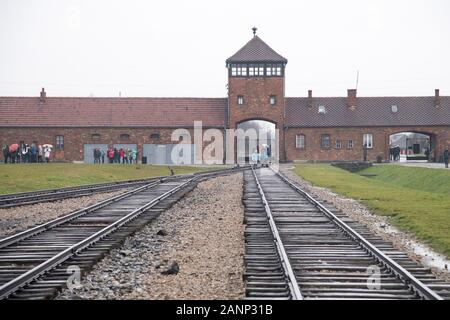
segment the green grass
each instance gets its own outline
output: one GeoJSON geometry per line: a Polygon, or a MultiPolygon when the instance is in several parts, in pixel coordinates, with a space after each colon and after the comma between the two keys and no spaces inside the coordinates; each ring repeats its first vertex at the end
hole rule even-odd
{"type": "MultiPolygon", "coordinates": [[[[50,164],[22,164],[0,165],[0,194],[4,194],[31,191],[43,189],[66,187],[97,183],[125,180],[139,179],[160,176],[165,176],[170,174],[169,170],[167,166],[144,165],[116,165],[106,164],[102,165],[84,164],[71,164],[54,163],[50,164]]],[[[171,166],[176,174],[181,174],[202,171],[217,168],[211,167],[171,166]]]]}
{"type": "Polygon", "coordinates": [[[389,217],[391,222],[402,230],[412,233],[438,251],[450,258],[450,172],[443,170],[412,167],[403,167],[395,165],[378,165],[360,172],[361,173],[374,174],[378,175],[372,178],[350,173],[344,170],[324,164],[315,165],[315,164],[296,165],[295,172],[315,185],[329,188],[335,192],[358,200],[364,204],[374,213],[389,217]]]}

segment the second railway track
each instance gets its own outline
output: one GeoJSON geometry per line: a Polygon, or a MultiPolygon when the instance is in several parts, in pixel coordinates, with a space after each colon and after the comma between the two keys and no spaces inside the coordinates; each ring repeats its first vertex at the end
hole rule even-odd
{"type": "Polygon", "coordinates": [[[238,171],[228,169],[185,176],[172,177],[151,182],[127,192],[28,230],[0,240],[0,299],[48,299],[56,295],[59,290],[67,285],[70,273],[77,269],[81,271],[88,269],[113,247],[119,244],[128,236],[140,228],[170,206],[195,187],[202,180],[225,174],[230,174],[238,171]]]}
{"type": "Polygon", "coordinates": [[[276,174],[269,167],[245,172],[244,199],[246,228],[245,232],[246,246],[245,263],[246,299],[429,299],[433,300],[450,299],[450,284],[437,279],[430,271],[411,260],[406,254],[395,249],[392,244],[372,234],[363,226],[349,219],[339,212],[332,212],[281,174],[276,174]]]}

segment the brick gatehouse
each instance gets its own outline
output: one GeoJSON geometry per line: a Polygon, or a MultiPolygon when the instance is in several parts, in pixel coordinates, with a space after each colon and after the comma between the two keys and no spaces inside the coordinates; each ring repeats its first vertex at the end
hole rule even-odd
{"type": "MultiPolygon", "coordinates": [[[[450,96],[440,96],[438,88],[432,96],[418,97],[358,97],[356,89],[349,89],[344,97],[316,97],[310,89],[305,97],[285,97],[285,70],[288,60],[277,53],[258,37],[255,32],[253,38],[231,57],[226,60],[228,75],[228,97],[208,98],[50,97],[43,88],[39,97],[0,97],[0,144],[20,143],[50,143],[54,145],[53,160],[92,162],[92,148],[127,147],[136,148],[141,156],[145,155],[150,163],[170,163],[169,154],[175,142],[171,141],[171,134],[175,128],[185,128],[192,134],[195,121],[202,121],[203,128],[214,128],[223,132],[249,120],[263,120],[274,124],[279,133],[279,144],[278,148],[280,160],[324,161],[341,160],[363,160],[363,144],[367,143],[369,160],[389,160],[390,136],[400,132],[420,133],[427,136],[431,161],[438,161],[446,147],[450,144],[450,96]]],[[[193,145],[194,151],[199,147],[193,145]]]]}

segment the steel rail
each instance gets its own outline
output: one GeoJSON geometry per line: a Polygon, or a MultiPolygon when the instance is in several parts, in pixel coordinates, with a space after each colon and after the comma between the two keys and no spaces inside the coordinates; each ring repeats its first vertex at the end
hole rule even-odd
{"type": "Polygon", "coordinates": [[[90,195],[94,193],[101,192],[145,184],[163,179],[170,180],[168,179],[174,180],[200,174],[218,172],[230,170],[240,170],[235,168],[228,168],[226,169],[220,169],[203,172],[176,175],[172,176],[161,176],[144,179],[132,180],[125,180],[114,182],[102,183],[55,189],[37,190],[39,191],[16,193],[14,194],[0,195],[0,208],[7,208],[44,202],[90,195]]]}
{"type": "Polygon", "coordinates": [[[62,224],[68,222],[85,215],[93,211],[101,208],[112,203],[133,195],[142,191],[153,187],[158,185],[164,181],[163,179],[127,192],[104,200],[100,202],[73,212],[45,223],[32,228],[2,239],[0,241],[0,249],[10,245],[22,240],[53,228],[62,224]]]}
{"type": "Polygon", "coordinates": [[[444,300],[442,297],[432,290],[404,268],[373,245],[367,240],[324,206],[309,194],[300,188],[289,179],[279,172],[277,172],[271,168],[273,172],[277,175],[291,187],[305,198],[316,207],[336,225],[363,248],[369,254],[373,257],[380,263],[393,273],[414,292],[423,299],[434,300],[444,300]]]}
{"type": "Polygon", "coordinates": [[[282,240],[280,236],[269,205],[265,196],[265,194],[261,186],[253,166],[252,167],[252,172],[260,195],[263,202],[265,211],[269,222],[269,224],[273,237],[281,262],[283,270],[285,274],[286,279],[288,282],[290,292],[292,300],[302,300],[303,297],[296,279],[296,277],[283,244],[282,240]]]}
{"type": "Polygon", "coordinates": [[[83,250],[91,246],[116,230],[133,220],[147,210],[155,205],[199,178],[198,175],[177,186],[164,193],[146,204],[134,210],[125,216],[94,234],[68,248],[37,266],[18,277],[1,286],[0,289],[0,300],[6,298],[10,295],[45,273],[56,267],[65,261],[79,253],[83,250]]]}

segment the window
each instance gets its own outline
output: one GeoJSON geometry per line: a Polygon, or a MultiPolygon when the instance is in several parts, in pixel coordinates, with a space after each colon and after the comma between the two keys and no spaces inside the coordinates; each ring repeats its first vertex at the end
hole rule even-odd
{"type": "Polygon", "coordinates": [[[318,113],[325,114],[326,111],[325,106],[319,106],[318,109],[318,113]]]}
{"type": "Polygon", "coordinates": [[[296,148],[300,149],[304,149],[305,147],[305,135],[301,134],[297,135],[296,136],[296,148]]]}
{"type": "Polygon", "coordinates": [[[282,74],[282,65],[280,64],[267,64],[266,67],[266,76],[281,76],[282,74]]]}
{"type": "Polygon", "coordinates": [[[269,100],[270,105],[275,105],[276,103],[276,96],[274,95],[270,95],[269,100]]]}
{"type": "Polygon", "coordinates": [[[238,95],[237,98],[237,104],[239,105],[243,105],[244,101],[244,97],[242,95],[238,95]]]}
{"type": "Polygon", "coordinates": [[[348,140],[347,148],[349,149],[353,149],[353,140],[348,140]]]}
{"type": "Polygon", "coordinates": [[[321,148],[330,148],[331,144],[331,142],[330,135],[326,134],[325,134],[321,136],[321,148]]]}
{"type": "Polygon", "coordinates": [[[55,141],[56,139],[56,149],[60,150],[64,150],[64,136],[60,135],[57,135],[55,141]]]}
{"type": "Polygon", "coordinates": [[[391,108],[391,112],[393,113],[397,113],[398,112],[398,108],[397,105],[392,105],[391,108]]]}
{"type": "Polygon", "coordinates": [[[92,134],[91,137],[92,140],[100,140],[101,137],[100,134],[92,134]]]}
{"type": "Polygon", "coordinates": [[[232,64],[231,67],[231,76],[246,76],[247,74],[247,65],[245,64],[232,64]]]}
{"type": "Polygon", "coordinates": [[[366,145],[367,145],[367,148],[373,148],[373,134],[364,134],[363,137],[363,146],[366,145]]]}
{"type": "Polygon", "coordinates": [[[160,139],[160,133],[152,133],[150,136],[151,139],[160,139]]]}
{"type": "Polygon", "coordinates": [[[342,141],[339,139],[337,139],[335,144],[335,148],[337,149],[341,149],[342,147],[342,141]]]}
{"type": "Polygon", "coordinates": [[[121,139],[119,140],[129,140],[130,138],[129,134],[121,134],[119,138],[121,139]]]}

